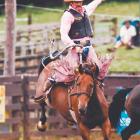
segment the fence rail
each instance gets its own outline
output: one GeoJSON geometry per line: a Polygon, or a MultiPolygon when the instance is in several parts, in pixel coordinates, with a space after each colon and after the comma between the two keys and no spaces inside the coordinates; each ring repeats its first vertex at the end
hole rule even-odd
{"type": "MultiPolygon", "coordinates": [[[[12,77],[3,77],[5,76],[0,77],[0,85],[4,85],[6,88],[6,114],[8,114],[6,120],[4,124],[0,124],[4,126],[8,124],[9,131],[7,132],[0,133],[0,139],[3,140],[3,139],[18,140],[22,138],[24,140],[28,140],[32,138],[33,137],[38,137],[51,135],[66,136],[77,135],[80,133],[79,132],[68,127],[67,122],[61,117],[59,113],[47,107],[47,111],[49,116],[48,123],[48,127],[49,129],[45,132],[38,132],[37,127],[36,129],[36,124],[39,119],[40,108],[39,108],[38,104],[34,104],[32,97],[35,93],[35,89],[36,85],[37,77],[36,75],[29,75],[25,74],[27,75],[20,75],[12,77]]],[[[108,76],[105,81],[105,95],[110,102],[112,98],[112,97],[116,91],[116,88],[121,86],[126,88],[130,87],[134,87],[135,85],[140,83],[140,75],[136,75],[138,76],[108,76]]],[[[100,129],[96,129],[97,131],[100,129]]]]}
{"type": "MultiPolygon", "coordinates": [[[[43,55],[34,55],[30,56],[26,56],[20,57],[16,57],[15,61],[16,67],[15,72],[16,70],[16,74],[27,73],[27,72],[29,73],[33,72],[31,73],[35,72],[36,73],[38,69],[41,59],[43,56],[43,55]]],[[[4,63],[4,59],[1,59],[0,62],[0,75],[4,74],[3,73],[4,63]]],[[[46,54],[48,53],[47,51],[46,54]]],[[[45,56],[45,53],[44,55],[45,56]]]]}
{"type": "MultiPolygon", "coordinates": [[[[19,56],[24,56],[30,54],[34,54],[42,52],[48,48],[49,48],[49,40],[54,39],[56,40],[56,46],[57,48],[61,48],[63,44],[62,43],[60,38],[60,34],[59,30],[60,26],[60,23],[52,23],[50,24],[32,24],[19,26],[18,24],[17,29],[16,42],[15,46],[16,50],[16,55],[19,56]]],[[[95,15],[93,15],[89,18],[91,18],[91,22],[94,30],[94,41],[97,45],[99,44],[100,45],[106,43],[111,43],[112,39],[117,34],[118,24],[118,19],[113,17],[99,17],[95,15]],[[104,38],[102,38],[102,34],[104,34],[104,38]],[[98,22],[97,23],[97,24],[94,23],[98,22]]],[[[0,56],[4,56],[4,47],[6,43],[5,42],[5,33],[2,32],[1,34],[0,43],[0,56]]]]}

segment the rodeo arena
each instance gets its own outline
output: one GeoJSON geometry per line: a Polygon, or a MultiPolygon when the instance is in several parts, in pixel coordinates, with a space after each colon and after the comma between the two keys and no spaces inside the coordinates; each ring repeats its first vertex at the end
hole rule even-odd
{"type": "MultiPolygon", "coordinates": [[[[64,8],[54,8],[50,7],[20,4],[15,0],[4,0],[4,3],[0,4],[0,95],[0,140],[140,140],[140,10],[137,10],[138,15],[108,14],[93,11],[101,5],[108,5],[109,1],[99,0],[90,0],[86,3],[86,7],[82,6],[84,0],[63,0],[64,8]],[[39,10],[43,11],[47,17],[44,20],[43,24],[37,12],[39,10]],[[59,15],[56,21],[48,21],[55,18],[55,14],[59,15]],[[21,16],[22,11],[24,14],[21,16]]],[[[119,8],[122,8],[120,3],[119,8]]]]}

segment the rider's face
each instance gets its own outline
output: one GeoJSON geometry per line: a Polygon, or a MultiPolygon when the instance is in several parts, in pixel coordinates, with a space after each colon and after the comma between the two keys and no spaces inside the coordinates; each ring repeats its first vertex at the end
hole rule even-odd
{"type": "Polygon", "coordinates": [[[84,2],[81,1],[77,2],[72,2],[72,4],[73,4],[77,7],[81,7],[83,3],[84,2]]]}

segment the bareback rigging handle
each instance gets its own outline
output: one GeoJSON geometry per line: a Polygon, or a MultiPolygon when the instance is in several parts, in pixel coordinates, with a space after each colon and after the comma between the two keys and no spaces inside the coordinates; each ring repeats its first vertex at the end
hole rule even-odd
{"type": "MultiPolygon", "coordinates": [[[[60,52],[55,56],[54,57],[51,53],[50,55],[50,59],[53,60],[58,57],[62,54],[67,50],[70,48],[79,47],[79,45],[73,46],[70,45],[66,47],[60,52]]],[[[80,65],[82,62],[82,54],[80,52],[80,58],[81,56],[80,61],[80,65]]],[[[81,47],[81,46],[80,45],[80,47],[81,47]]]]}

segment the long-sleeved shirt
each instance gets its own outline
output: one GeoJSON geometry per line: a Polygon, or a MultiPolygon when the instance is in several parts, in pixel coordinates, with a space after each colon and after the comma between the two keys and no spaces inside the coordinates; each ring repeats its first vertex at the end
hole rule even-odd
{"type": "Polygon", "coordinates": [[[134,26],[130,25],[129,29],[128,27],[127,29],[125,25],[123,25],[120,30],[120,35],[122,39],[122,41],[127,42],[129,42],[130,41],[132,37],[136,35],[136,30],[134,26]]]}
{"type": "MultiPolygon", "coordinates": [[[[61,38],[62,42],[66,45],[70,45],[74,44],[74,40],[71,39],[68,34],[70,30],[71,26],[72,25],[74,21],[74,17],[73,16],[70,12],[66,11],[66,13],[65,11],[61,19],[61,23],[60,30],[61,38]]],[[[102,1],[103,0],[95,0],[93,1],[87,5],[84,5],[83,7],[86,11],[88,16],[89,16],[94,12],[96,8],[102,1]]],[[[77,40],[82,40],[82,41],[86,40],[90,40],[90,37],[85,37],[77,40]]],[[[69,8],[72,8],[70,5],[69,8]]]]}

